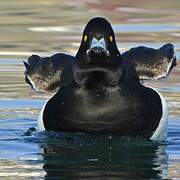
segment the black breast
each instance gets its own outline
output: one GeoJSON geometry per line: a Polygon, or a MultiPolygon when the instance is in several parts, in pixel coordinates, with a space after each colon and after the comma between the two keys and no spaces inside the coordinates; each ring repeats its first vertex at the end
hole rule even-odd
{"type": "Polygon", "coordinates": [[[141,136],[150,137],[157,127],[162,114],[161,101],[158,94],[154,91],[139,84],[138,85],[132,84],[121,84],[120,86],[107,89],[101,92],[94,93],[83,88],[77,88],[68,87],[64,88],[51,99],[47,104],[44,113],[43,119],[46,130],[67,131],[75,132],[80,131],[80,132],[103,133],[110,133],[119,135],[124,136],[141,136]]]}

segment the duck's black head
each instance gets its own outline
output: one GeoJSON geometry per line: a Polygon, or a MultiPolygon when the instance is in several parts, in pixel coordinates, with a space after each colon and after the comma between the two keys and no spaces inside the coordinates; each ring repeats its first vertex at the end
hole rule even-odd
{"type": "Polygon", "coordinates": [[[76,58],[76,62],[73,68],[74,76],[77,83],[85,83],[86,85],[94,87],[93,84],[100,84],[100,86],[112,86],[117,85],[119,81],[122,74],[122,66],[121,55],[118,49],[116,44],[114,32],[112,28],[110,23],[105,19],[100,17],[97,17],[90,20],[87,24],[84,30],[80,47],[77,53],[76,58]]]}
{"type": "Polygon", "coordinates": [[[87,24],[84,30],[80,47],[76,56],[78,63],[81,67],[98,66],[104,66],[108,65],[115,63],[115,61],[120,60],[121,60],[121,56],[120,53],[117,48],[115,38],[114,32],[112,28],[110,23],[105,19],[100,17],[96,17],[96,18],[91,19],[87,24]]]}

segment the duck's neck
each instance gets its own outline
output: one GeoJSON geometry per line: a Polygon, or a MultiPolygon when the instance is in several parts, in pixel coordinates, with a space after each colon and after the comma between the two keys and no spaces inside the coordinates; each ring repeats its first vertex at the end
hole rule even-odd
{"type": "Polygon", "coordinates": [[[101,91],[101,90],[106,88],[107,87],[111,86],[110,78],[108,78],[108,74],[107,74],[103,72],[91,72],[93,73],[89,73],[89,74],[84,76],[82,82],[82,86],[83,86],[87,89],[91,90],[92,91],[101,91]]]}
{"type": "Polygon", "coordinates": [[[86,69],[81,69],[77,64],[74,68],[74,74],[75,80],[80,86],[93,91],[105,89],[107,87],[117,86],[119,83],[120,79],[122,75],[122,68],[110,69],[110,68],[108,69],[100,67],[94,67],[86,69]]]}

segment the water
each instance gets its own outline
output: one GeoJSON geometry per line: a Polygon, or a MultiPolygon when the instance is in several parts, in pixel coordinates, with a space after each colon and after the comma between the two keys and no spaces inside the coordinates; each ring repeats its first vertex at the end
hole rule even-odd
{"type": "Polygon", "coordinates": [[[149,1],[137,0],[136,2],[130,1],[81,1],[63,1],[49,0],[25,1],[15,0],[11,2],[3,0],[0,1],[0,9],[0,79],[0,179],[113,179],[180,179],[180,87],[180,69],[178,65],[168,78],[160,81],[150,82],[148,84],[158,89],[168,101],[169,111],[168,138],[166,142],[155,143],[148,140],[142,139],[103,136],[77,133],[72,134],[68,133],[41,133],[31,132],[29,128],[35,127],[39,112],[49,95],[36,94],[25,84],[23,72],[24,68],[22,62],[24,60],[33,53],[44,55],[50,55],[56,52],[67,52],[71,54],[75,54],[79,46],[80,41],[83,28],[88,20],[95,16],[103,16],[107,18],[112,22],[116,35],[117,44],[121,52],[122,52],[134,46],[143,45],[158,48],[164,43],[172,41],[175,45],[178,61],[180,58],[180,4],[179,0],[167,1],[149,1]]]}

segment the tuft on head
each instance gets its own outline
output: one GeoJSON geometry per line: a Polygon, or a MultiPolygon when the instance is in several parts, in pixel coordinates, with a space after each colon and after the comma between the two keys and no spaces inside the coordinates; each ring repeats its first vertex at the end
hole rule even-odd
{"type": "Polygon", "coordinates": [[[96,17],[92,19],[87,23],[87,24],[84,30],[84,32],[92,31],[96,33],[97,32],[98,34],[99,30],[103,30],[101,31],[104,32],[109,33],[110,31],[113,32],[113,30],[111,24],[104,18],[100,17],[96,17]]]}

